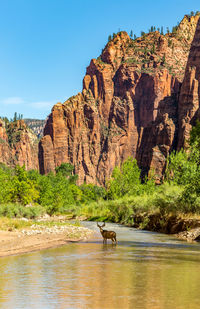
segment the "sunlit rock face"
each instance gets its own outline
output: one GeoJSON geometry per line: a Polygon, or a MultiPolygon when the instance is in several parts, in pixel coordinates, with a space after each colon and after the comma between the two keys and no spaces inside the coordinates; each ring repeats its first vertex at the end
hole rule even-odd
{"type": "Polygon", "coordinates": [[[177,145],[182,146],[191,128],[186,125],[187,113],[190,108],[192,110],[188,117],[193,117],[198,108],[198,86],[199,68],[193,65],[198,59],[199,48],[198,37],[199,29],[198,16],[189,17],[185,16],[175,33],[162,35],[157,31],[147,34],[135,40],[131,39],[126,32],[119,32],[106,46],[98,59],[92,59],[83,81],[83,90],[75,96],[70,98],[63,104],[59,103],[54,106],[45,126],[44,135],[39,144],[39,158],[40,172],[45,173],[52,171],[63,162],[69,162],[75,166],[75,172],[79,177],[79,183],[85,182],[89,183],[104,184],[111,174],[114,167],[120,164],[129,156],[136,158],[143,174],[148,174],[150,170],[154,169],[158,182],[162,177],[166,163],[166,158],[172,149],[176,149],[177,145]],[[191,97],[189,109],[186,100],[188,90],[191,97]],[[189,53],[191,58],[191,65],[186,66],[189,53]]]}
{"type": "Polygon", "coordinates": [[[38,140],[36,136],[26,125],[23,120],[19,120],[8,125],[7,129],[4,121],[0,119],[0,163],[3,163],[9,166],[13,167],[18,164],[18,165],[22,166],[24,165],[27,170],[34,169],[39,169],[38,158],[38,140]]]}
{"type": "Polygon", "coordinates": [[[195,123],[195,119],[200,117],[199,110],[200,86],[200,20],[199,20],[191,47],[188,59],[185,75],[181,89],[178,108],[179,133],[178,138],[178,149],[186,146],[189,138],[192,125],[195,123]]]}

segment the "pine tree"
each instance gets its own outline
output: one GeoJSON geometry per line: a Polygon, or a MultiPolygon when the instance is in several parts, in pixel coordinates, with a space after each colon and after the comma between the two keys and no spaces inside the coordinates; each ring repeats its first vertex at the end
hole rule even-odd
{"type": "Polygon", "coordinates": [[[131,29],[130,33],[130,37],[133,38],[133,31],[131,29]]]}
{"type": "Polygon", "coordinates": [[[17,121],[17,112],[14,113],[13,122],[15,122],[17,121]]]}

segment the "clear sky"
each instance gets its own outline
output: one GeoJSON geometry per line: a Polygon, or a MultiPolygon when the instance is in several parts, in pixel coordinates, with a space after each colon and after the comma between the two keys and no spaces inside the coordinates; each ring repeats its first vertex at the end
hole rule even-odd
{"type": "Polygon", "coordinates": [[[0,115],[11,118],[15,112],[22,113],[24,117],[44,119],[50,112],[53,105],[57,102],[63,102],[69,97],[82,90],[82,80],[91,59],[98,57],[107,42],[108,35],[123,30],[140,35],[141,30],[146,31],[152,26],[170,28],[180,22],[184,15],[193,11],[200,11],[200,0],[170,0],[166,1],[156,0],[136,0],[53,0],[0,0],[0,115]]]}

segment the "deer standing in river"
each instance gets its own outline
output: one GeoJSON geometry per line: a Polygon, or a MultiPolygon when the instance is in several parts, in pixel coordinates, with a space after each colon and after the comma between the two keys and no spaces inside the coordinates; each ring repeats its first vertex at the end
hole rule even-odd
{"type": "Polygon", "coordinates": [[[99,227],[101,234],[103,238],[103,243],[107,243],[107,239],[111,239],[113,244],[113,242],[117,243],[116,237],[116,233],[113,231],[111,231],[103,230],[104,225],[105,227],[105,221],[101,227],[98,223],[97,221],[97,226],[99,227]]]}

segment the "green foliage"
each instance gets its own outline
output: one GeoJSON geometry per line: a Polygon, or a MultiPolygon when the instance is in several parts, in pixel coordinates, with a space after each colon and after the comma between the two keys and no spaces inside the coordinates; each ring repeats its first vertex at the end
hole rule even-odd
{"type": "Polygon", "coordinates": [[[18,114],[18,116],[16,111],[14,114],[14,115],[13,119],[10,119],[10,122],[15,122],[19,120],[22,120],[23,118],[23,114],[18,114]]]}
{"type": "Polygon", "coordinates": [[[155,49],[155,44],[154,42],[151,50],[152,55],[153,54],[155,54],[156,47],[155,49]]]}
{"type": "Polygon", "coordinates": [[[109,43],[112,39],[112,36],[110,34],[108,37],[108,41],[109,43]]]}
{"type": "Polygon", "coordinates": [[[71,187],[75,185],[70,183],[69,179],[59,173],[55,175],[51,173],[50,173],[46,176],[41,176],[39,181],[39,185],[40,195],[38,201],[38,203],[46,208],[47,212],[51,215],[54,213],[57,213],[67,211],[69,207],[75,203],[75,198],[73,190],[71,190],[71,187]]]}
{"type": "Polygon", "coordinates": [[[133,217],[138,214],[153,213],[157,212],[163,215],[166,213],[181,213],[183,209],[180,200],[183,189],[178,186],[173,185],[166,183],[163,185],[158,187],[154,187],[154,191],[150,195],[144,192],[138,195],[126,195],[121,198],[112,200],[103,200],[95,202],[92,202],[86,205],[82,205],[76,209],[78,215],[83,215],[91,220],[100,221],[108,221],[121,223],[126,224],[133,224],[133,217]]]}
{"type": "Polygon", "coordinates": [[[62,163],[60,166],[56,167],[56,174],[59,175],[63,176],[68,178],[70,183],[76,183],[77,179],[77,175],[73,175],[74,167],[69,163],[62,163]]]}
{"type": "Polygon", "coordinates": [[[32,180],[29,179],[28,176],[27,172],[25,170],[25,166],[21,167],[18,164],[15,168],[15,173],[13,177],[12,178],[12,186],[10,191],[11,199],[12,202],[20,203],[24,205],[35,202],[39,197],[39,192],[37,189],[36,183],[32,180]]]}
{"type": "Polygon", "coordinates": [[[200,124],[197,120],[196,127],[195,125],[191,131],[189,145],[191,146],[186,150],[182,150],[177,153],[173,152],[170,156],[168,160],[168,166],[166,172],[166,176],[167,180],[174,184],[176,184],[182,187],[183,191],[179,201],[183,212],[195,212],[200,213],[200,152],[200,124]]]}
{"type": "Polygon", "coordinates": [[[168,39],[168,47],[171,47],[172,45],[172,40],[170,39],[168,39]]]}
{"type": "Polygon", "coordinates": [[[101,199],[105,199],[106,197],[106,192],[105,188],[101,187],[91,184],[84,184],[80,186],[80,190],[82,191],[81,202],[84,203],[90,202],[92,201],[96,201],[101,199]]]}
{"type": "Polygon", "coordinates": [[[166,55],[164,54],[162,58],[162,63],[165,64],[166,60],[166,55]]]}
{"type": "Polygon", "coordinates": [[[200,161],[200,122],[198,121],[197,121],[195,126],[192,129],[190,135],[190,142],[189,140],[190,148],[190,156],[193,162],[196,162],[198,165],[199,167],[200,161]]]}
{"type": "Polygon", "coordinates": [[[45,213],[45,209],[42,207],[38,205],[33,206],[29,207],[26,207],[22,205],[18,204],[14,203],[16,204],[4,204],[0,205],[0,216],[4,216],[10,218],[19,218],[24,217],[28,219],[33,219],[38,217],[44,214],[45,213]]]}
{"type": "Polygon", "coordinates": [[[197,171],[197,165],[195,161],[191,159],[189,153],[183,150],[182,150],[178,152],[172,152],[168,160],[166,172],[166,176],[167,180],[172,182],[178,185],[186,185],[191,182],[191,180],[196,173],[197,171]]]}
{"type": "Polygon", "coordinates": [[[172,29],[172,33],[175,34],[177,32],[178,26],[173,26],[172,29]]]}
{"type": "Polygon", "coordinates": [[[140,171],[137,165],[137,161],[136,160],[132,158],[128,158],[121,166],[122,167],[115,167],[112,174],[111,179],[109,180],[107,185],[108,189],[108,194],[109,198],[113,199],[122,197],[126,194],[130,194],[137,195],[140,190],[141,184],[140,175],[140,171]]]}

